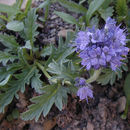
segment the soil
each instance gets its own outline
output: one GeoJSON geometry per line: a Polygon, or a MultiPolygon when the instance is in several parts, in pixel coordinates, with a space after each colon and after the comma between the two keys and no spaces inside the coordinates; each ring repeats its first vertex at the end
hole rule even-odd
{"type": "MultiPolygon", "coordinates": [[[[7,107],[6,112],[6,114],[0,114],[0,130],[130,130],[130,110],[129,108],[127,119],[125,120],[122,119],[121,116],[124,110],[126,99],[124,95],[123,88],[124,81],[125,77],[125,73],[123,73],[123,77],[124,77],[122,80],[118,81],[112,86],[109,85],[105,86],[98,85],[95,83],[93,84],[94,92],[94,99],[89,100],[89,104],[85,101],[80,102],[77,97],[73,95],[69,95],[68,101],[68,105],[64,107],[62,111],[60,111],[54,106],[46,117],[41,116],[37,123],[34,120],[30,121],[24,121],[19,118],[13,120],[9,120],[9,116],[12,111],[12,110],[16,108],[19,112],[22,112],[26,110],[29,103],[29,98],[33,96],[31,95],[35,95],[35,94],[32,89],[28,88],[26,89],[26,93],[23,94],[19,92],[20,100],[14,99],[13,103],[7,107]],[[29,97],[28,93],[30,93],[29,97]]],[[[49,17],[45,25],[43,27],[42,22],[39,21],[40,27],[38,28],[39,34],[36,42],[41,47],[46,44],[50,43],[56,44],[58,39],[58,35],[59,31],[61,31],[65,29],[70,29],[74,30],[75,26],[68,24],[54,14],[54,10],[66,12],[68,12],[69,11],[57,4],[53,4],[55,5],[51,5],[49,17]]],[[[43,10],[40,10],[39,13],[40,17],[44,16],[43,10]]],[[[78,17],[77,15],[70,12],[74,17],[78,17]]],[[[39,3],[35,4],[38,5],[39,3]]],[[[130,72],[130,67],[129,70],[130,72]]]]}

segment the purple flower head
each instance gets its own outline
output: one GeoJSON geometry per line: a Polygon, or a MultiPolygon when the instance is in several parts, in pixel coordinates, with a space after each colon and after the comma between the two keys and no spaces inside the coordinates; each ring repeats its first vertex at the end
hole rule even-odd
{"type": "Polygon", "coordinates": [[[79,78],[79,77],[75,79],[76,84],[75,85],[76,87],[80,87],[77,92],[77,96],[79,96],[80,100],[82,100],[86,99],[88,103],[88,97],[91,98],[93,98],[93,91],[91,89],[91,85],[85,82],[87,81],[83,78],[79,78]]]}
{"type": "Polygon", "coordinates": [[[82,100],[86,99],[88,103],[88,97],[91,98],[93,98],[93,92],[89,87],[85,86],[80,88],[79,89],[77,92],[77,96],[79,96],[80,100],[82,100]]]}
{"type": "Polygon", "coordinates": [[[120,26],[116,26],[116,22],[114,19],[108,18],[106,21],[106,23],[103,29],[88,28],[87,27],[86,31],[80,31],[77,36],[75,40],[75,44],[77,52],[79,52],[79,57],[82,59],[81,64],[84,67],[88,70],[92,69],[90,68],[98,69],[101,67],[109,67],[113,70],[115,71],[118,68],[123,64],[122,61],[127,55],[129,51],[129,48],[125,47],[126,43],[126,34],[125,34],[123,29],[120,29],[120,26]]]}

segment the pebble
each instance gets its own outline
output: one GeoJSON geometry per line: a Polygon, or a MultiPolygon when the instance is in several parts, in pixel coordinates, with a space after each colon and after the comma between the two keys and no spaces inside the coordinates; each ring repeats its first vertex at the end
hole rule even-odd
{"type": "Polygon", "coordinates": [[[58,32],[58,36],[66,37],[68,31],[73,32],[73,30],[71,29],[63,29],[58,32]]]}
{"type": "Polygon", "coordinates": [[[58,16],[57,15],[53,15],[51,18],[51,20],[53,20],[57,18],[58,16]]]}
{"type": "Polygon", "coordinates": [[[31,124],[29,130],[44,130],[41,124],[35,123],[36,124],[31,124]]]}
{"type": "MultiPolygon", "coordinates": [[[[87,124],[87,130],[94,130],[94,125],[92,123],[88,122],[87,124]]],[[[85,130],[86,130],[86,129],[82,129],[85,130]]]]}
{"type": "Polygon", "coordinates": [[[119,98],[117,102],[118,102],[118,106],[117,104],[118,108],[118,112],[121,113],[125,110],[126,102],[126,98],[127,97],[123,96],[119,98]]]}

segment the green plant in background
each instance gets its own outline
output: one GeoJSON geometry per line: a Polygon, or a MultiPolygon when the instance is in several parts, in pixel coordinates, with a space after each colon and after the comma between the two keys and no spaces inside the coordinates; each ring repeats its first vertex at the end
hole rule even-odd
{"type": "Polygon", "coordinates": [[[37,9],[38,10],[42,8],[44,9],[43,13],[44,11],[44,18],[39,18],[39,21],[40,19],[43,23],[44,25],[47,19],[49,14],[49,10],[50,6],[53,2],[52,0],[45,0],[42,4],[41,3],[37,9]]]}
{"type": "Polygon", "coordinates": [[[116,8],[117,18],[119,22],[123,20],[126,20],[128,16],[128,9],[126,0],[117,0],[116,4],[116,8]]]}
{"type": "Polygon", "coordinates": [[[80,14],[83,14],[77,19],[76,19],[70,15],[62,12],[59,12],[55,11],[56,14],[64,20],[69,23],[77,25],[78,27],[82,27],[83,24],[87,25],[85,26],[92,25],[96,25],[94,24],[98,25],[99,19],[98,20],[99,13],[101,17],[105,20],[107,20],[105,19],[112,16],[114,11],[113,6],[108,7],[110,6],[109,5],[114,1],[110,0],[100,0],[96,1],[98,0],[89,1],[89,5],[88,10],[81,4],[85,1],[81,1],[80,4],[75,3],[75,2],[64,0],[55,0],[64,7],[66,8],[70,11],[80,14]]]}
{"type": "Polygon", "coordinates": [[[13,27],[14,30],[13,31],[22,31],[20,30],[23,29],[23,21],[22,21],[27,15],[27,14],[31,7],[32,1],[33,0],[28,0],[28,2],[27,3],[24,11],[21,11],[21,7],[23,2],[23,0],[16,0],[16,3],[15,3],[11,6],[3,4],[0,4],[0,18],[1,22],[0,23],[2,26],[3,27],[5,27],[6,25],[7,29],[12,30],[13,27]],[[18,29],[18,28],[15,30],[14,26],[20,27],[19,28],[19,30],[18,29]],[[6,15],[4,15],[1,13],[6,13],[6,15]],[[7,26],[6,24],[7,21],[7,26]]]}

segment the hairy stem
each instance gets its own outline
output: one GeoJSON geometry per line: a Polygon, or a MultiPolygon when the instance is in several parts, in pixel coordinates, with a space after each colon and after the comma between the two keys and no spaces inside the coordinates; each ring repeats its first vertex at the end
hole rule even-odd
{"type": "Polygon", "coordinates": [[[97,70],[95,70],[93,75],[88,79],[86,81],[87,83],[91,83],[97,80],[99,76],[101,73],[101,69],[97,70]]]}
{"type": "Polygon", "coordinates": [[[36,64],[39,68],[44,74],[49,80],[51,77],[47,72],[43,66],[38,62],[35,62],[36,64]]]}

